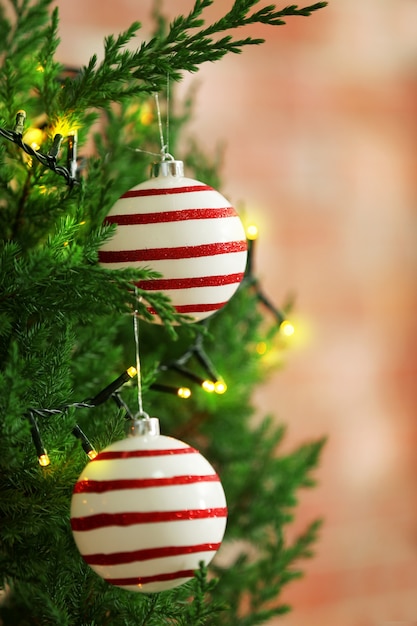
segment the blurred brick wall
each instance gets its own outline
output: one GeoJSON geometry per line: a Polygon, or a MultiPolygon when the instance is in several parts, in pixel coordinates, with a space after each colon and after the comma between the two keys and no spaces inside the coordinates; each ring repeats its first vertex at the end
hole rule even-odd
{"type": "MultiPolygon", "coordinates": [[[[211,151],[219,141],[226,144],[223,192],[261,226],[255,265],[264,289],[278,305],[291,293],[296,292],[296,311],[308,339],[287,353],[285,366],[256,396],[260,413],[279,411],[276,418],[288,425],[287,447],[326,435],[329,439],[317,477],[320,486],[303,495],[296,530],[318,515],[326,520],[315,558],[304,565],[308,576],[288,588],[284,599],[295,607],[292,614],[275,622],[287,626],[372,626],[417,623],[417,547],[416,462],[417,236],[416,232],[417,82],[417,2],[413,0],[330,0],[329,7],[309,18],[292,18],[284,28],[256,27],[249,32],[267,38],[266,44],[202,69],[196,77],[187,78],[180,91],[195,79],[200,85],[193,135],[211,151]]],[[[103,36],[124,29],[135,19],[143,20],[145,34],[152,3],[129,0],[107,1],[61,1],[61,60],[72,65],[86,63],[90,54],[101,49],[103,36]]],[[[164,2],[171,15],[190,9],[191,1],[164,2]]],[[[217,0],[210,14],[220,14],[228,3],[217,0]]]]}

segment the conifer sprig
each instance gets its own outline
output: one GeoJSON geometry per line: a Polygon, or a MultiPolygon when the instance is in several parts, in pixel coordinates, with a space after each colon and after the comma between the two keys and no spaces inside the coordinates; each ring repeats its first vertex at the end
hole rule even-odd
{"type": "Polygon", "coordinates": [[[327,2],[320,2],[301,8],[296,5],[289,6],[277,11],[275,5],[268,5],[251,14],[251,10],[259,0],[236,0],[232,8],[225,16],[205,27],[204,10],[213,4],[213,0],[196,0],[193,8],[187,16],[180,16],[173,20],[165,37],[153,37],[149,42],[143,42],[136,51],[129,51],[124,48],[136,35],[140,28],[139,22],[135,22],[124,32],[116,38],[112,36],[105,39],[104,57],[99,65],[96,54],[92,56],[88,64],[82,70],[77,80],[67,81],[61,94],[61,107],[65,110],[83,110],[90,107],[97,108],[107,108],[110,102],[118,102],[137,94],[159,90],[163,88],[168,74],[172,80],[179,80],[185,71],[196,72],[199,65],[208,61],[215,62],[229,53],[240,53],[245,46],[261,44],[265,40],[249,36],[236,40],[230,33],[217,39],[215,36],[226,31],[233,30],[252,24],[259,23],[275,26],[285,24],[284,17],[297,16],[308,16],[314,11],[326,6],[327,2]]]}

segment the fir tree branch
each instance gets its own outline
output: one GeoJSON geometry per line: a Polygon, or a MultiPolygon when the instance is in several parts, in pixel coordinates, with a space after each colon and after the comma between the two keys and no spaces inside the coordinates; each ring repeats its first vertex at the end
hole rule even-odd
{"type": "Polygon", "coordinates": [[[58,80],[63,68],[62,65],[54,60],[55,55],[59,42],[58,32],[59,18],[58,9],[55,8],[51,16],[51,20],[49,25],[42,40],[42,46],[39,51],[38,56],[37,80],[35,87],[39,94],[43,109],[47,116],[51,118],[56,106],[58,80]]]}
{"type": "Polygon", "coordinates": [[[147,625],[155,610],[158,600],[158,594],[152,594],[151,596],[147,597],[147,609],[139,626],[145,626],[147,625]]]}
{"type": "Polygon", "coordinates": [[[12,11],[2,14],[0,20],[0,29],[5,32],[5,38],[2,39],[4,54],[2,58],[2,70],[0,74],[0,111],[6,119],[14,115],[18,109],[28,105],[28,101],[34,104],[38,101],[33,93],[33,78],[38,62],[37,46],[42,45],[50,29],[50,19],[49,6],[53,0],[39,0],[35,4],[24,0],[20,2],[16,0],[11,0],[12,11]]]}
{"type": "Polygon", "coordinates": [[[104,59],[98,66],[96,54],[91,58],[89,63],[75,80],[67,80],[60,95],[60,105],[63,110],[74,110],[80,112],[90,107],[107,108],[110,102],[119,102],[130,96],[162,89],[168,74],[172,80],[179,80],[185,71],[195,72],[202,63],[217,61],[229,53],[240,53],[245,46],[263,43],[263,39],[248,36],[242,39],[235,39],[229,34],[217,39],[213,37],[225,31],[234,30],[251,24],[260,23],[274,26],[286,24],[282,17],[297,16],[308,16],[314,11],[326,6],[327,2],[319,2],[303,8],[293,5],[277,11],[274,5],[269,5],[251,14],[251,9],[260,0],[236,0],[231,10],[223,17],[212,24],[204,28],[203,11],[212,4],[214,0],[196,0],[193,10],[186,16],[179,16],[172,22],[165,38],[159,36],[143,43],[138,50],[132,52],[125,49],[126,44],[130,42],[140,28],[140,23],[134,22],[128,30],[116,37],[108,37],[105,42],[104,59]]]}

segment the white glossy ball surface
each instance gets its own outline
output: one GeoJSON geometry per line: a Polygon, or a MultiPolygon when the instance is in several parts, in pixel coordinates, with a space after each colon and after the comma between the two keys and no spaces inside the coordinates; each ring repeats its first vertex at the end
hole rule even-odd
{"type": "MultiPolygon", "coordinates": [[[[166,175],[153,178],[138,185],[123,195],[112,208],[105,221],[118,224],[115,236],[103,245],[99,254],[100,263],[111,269],[131,267],[146,267],[161,273],[162,279],[142,281],[137,285],[144,290],[161,291],[167,295],[178,312],[189,315],[194,322],[204,319],[223,307],[235,293],[244,275],[247,257],[247,246],[244,228],[235,210],[219,192],[201,182],[181,176],[166,175]]],[[[159,320],[155,314],[155,322],[159,320]]]]}
{"type": "Polygon", "coordinates": [[[189,580],[202,560],[207,564],[211,561],[220,545],[225,531],[227,515],[225,495],[218,476],[209,462],[197,451],[179,440],[161,435],[145,436],[127,438],[108,447],[86,466],[75,485],[71,505],[71,523],[76,544],[82,556],[98,575],[110,583],[129,590],[147,593],[163,591],[177,586],[189,580]]]}

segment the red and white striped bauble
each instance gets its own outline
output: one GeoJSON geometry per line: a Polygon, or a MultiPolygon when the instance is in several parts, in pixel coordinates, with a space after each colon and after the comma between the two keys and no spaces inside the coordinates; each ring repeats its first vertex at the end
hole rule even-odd
{"type": "Polygon", "coordinates": [[[99,262],[111,269],[131,267],[147,267],[161,274],[161,279],[142,281],[137,285],[144,290],[161,291],[167,295],[178,312],[186,314],[196,321],[206,318],[224,306],[236,291],[244,275],[247,255],[247,246],[244,228],[235,210],[225,198],[211,187],[193,179],[184,178],[182,161],[164,161],[155,165],[152,178],[136,186],[121,197],[113,207],[106,219],[110,223],[116,223],[118,227],[115,236],[103,245],[99,253],[99,262]]]}
{"type": "Polygon", "coordinates": [[[180,440],[159,434],[159,422],[155,417],[133,422],[139,426],[139,433],[109,446],[85,467],[74,487],[71,505],[71,525],[76,544],[82,556],[96,573],[110,583],[128,590],[146,593],[163,591],[180,585],[192,578],[201,561],[209,563],[220,546],[226,526],[227,514],[225,495],[218,476],[208,461],[196,450],[180,440]]]}

